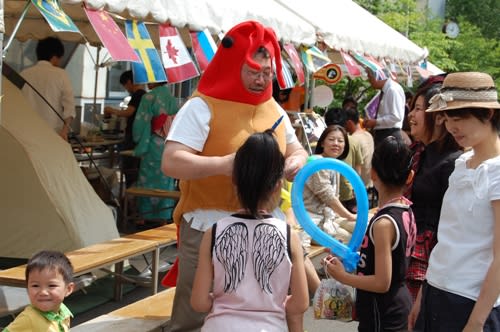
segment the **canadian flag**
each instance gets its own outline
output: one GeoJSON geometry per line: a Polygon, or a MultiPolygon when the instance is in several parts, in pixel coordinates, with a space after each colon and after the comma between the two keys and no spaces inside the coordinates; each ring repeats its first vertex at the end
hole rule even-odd
{"type": "Polygon", "coordinates": [[[181,82],[190,79],[194,77],[199,76],[199,72],[191,58],[191,57],[176,28],[169,25],[159,25],[160,45],[163,63],[167,77],[168,82],[171,83],[181,82]]]}

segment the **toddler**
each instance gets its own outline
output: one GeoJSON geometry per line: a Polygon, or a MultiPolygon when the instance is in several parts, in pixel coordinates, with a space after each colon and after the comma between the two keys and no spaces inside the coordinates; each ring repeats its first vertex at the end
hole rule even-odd
{"type": "Polygon", "coordinates": [[[41,251],[33,256],[27,263],[26,272],[26,277],[28,294],[31,304],[24,309],[16,318],[13,322],[8,325],[2,332],[30,331],[37,332],[64,332],[69,331],[71,313],[69,309],[62,303],[65,297],[71,294],[74,288],[74,284],[72,280],[73,270],[71,263],[67,257],[62,253],[55,251],[41,251]]]}

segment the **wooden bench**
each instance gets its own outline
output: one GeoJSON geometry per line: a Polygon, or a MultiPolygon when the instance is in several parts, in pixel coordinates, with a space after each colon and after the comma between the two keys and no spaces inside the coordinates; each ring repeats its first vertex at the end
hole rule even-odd
{"type": "MultiPolygon", "coordinates": [[[[153,189],[134,187],[130,187],[125,190],[124,194],[123,205],[122,227],[123,231],[127,229],[127,224],[129,219],[135,218],[128,216],[128,197],[151,197],[169,199],[176,201],[180,200],[180,191],[172,191],[157,189],[153,189]]],[[[175,207],[175,203],[171,208],[173,209],[175,207]]]]}
{"type": "Polygon", "coordinates": [[[102,315],[72,328],[71,331],[80,332],[90,331],[95,332],[114,331],[125,332],[148,331],[156,331],[166,325],[170,319],[175,291],[175,287],[167,289],[121,308],[107,314],[102,315]]]}
{"type": "Polygon", "coordinates": [[[122,237],[127,238],[138,239],[142,240],[157,241],[159,244],[164,246],[169,245],[176,243],[177,237],[177,229],[176,225],[172,223],[172,224],[163,225],[158,227],[135,233],[129,234],[122,237]]]}
{"type": "MultiPolygon", "coordinates": [[[[141,239],[127,238],[118,238],[112,240],[92,245],[66,253],[73,266],[75,277],[100,269],[106,268],[111,265],[115,265],[115,300],[120,300],[122,296],[122,278],[124,261],[132,257],[141,255],[147,253],[155,253],[158,249],[158,243],[154,241],[141,239]]],[[[25,274],[26,265],[21,265],[12,268],[0,271],[0,285],[20,287],[26,287],[25,274]]],[[[152,269],[154,275],[158,275],[158,265],[153,262],[152,269]]],[[[155,290],[152,284],[153,291],[155,290]]]]}
{"type": "Polygon", "coordinates": [[[326,248],[322,246],[312,245],[311,244],[309,251],[307,255],[308,258],[312,259],[326,252],[326,248]]]}

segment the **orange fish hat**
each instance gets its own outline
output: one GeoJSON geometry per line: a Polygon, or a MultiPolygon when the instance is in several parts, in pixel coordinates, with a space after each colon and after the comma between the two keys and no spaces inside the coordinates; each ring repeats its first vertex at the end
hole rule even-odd
{"type": "Polygon", "coordinates": [[[252,68],[259,71],[262,67],[252,59],[254,55],[260,47],[264,47],[270,54],[276,66],[277,78],[281,86],[284,86],[284,79],[281,72],[282,68],[281,55],[279,44],[275,33],[272,28],[267,28],[255,21],[246,21],[235,26],[227,32],[209,65],[201,77],[198,87],[198,91],[203,94],[214,98],[248,104],[257,105],[272,98],[272,84],[269,84],[265,91],[259,94],[249,92],[244,86],[241,77],[241,71],[242,67],[245,63],[252,68]]]}

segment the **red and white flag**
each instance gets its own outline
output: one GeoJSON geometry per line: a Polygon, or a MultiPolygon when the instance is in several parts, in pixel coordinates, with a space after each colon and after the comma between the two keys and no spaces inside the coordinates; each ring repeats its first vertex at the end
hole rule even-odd
{"type": "Polygon", "coordinates": [[[128,42],[127,39],[118,26],[108,13],[102,10],[96,10],[90,9],[84,6],[84,9],[90,22],[99,38],[109,53],[112,59],[116,61],[123,61],[142,62],[128,42]]]}
{"type": "Polygon", "coordinates": [[[361,75],[361,71],[358,65],[354,59],[347,53],[342,51],[340,51],[342,58],[347,69],[348,73],[351,78],[360,77],[361,75]]]}
{"type": "Polygon", "coordinates": [[[303,85],[305,81],[305,77],[301,59],[295,47],[292,43],[288,43],[283,45],[284,48],[290,59],[290,62],[294,69],[297,76],[297,79],[299,83],[299,85],[303,85]]]}
{"type": "Polygon", "coordinates": [[[159,25],[160,47],[163,63],[167,77],[168,82],[171,83],[181,82],[200,75],[191,57],[176,28],[169,25],[159,25]]]}
{"type": "Polygon", "coordinates": [[[205,71],[216,52],[217,46],[207,28],[202,31],[190,31],[192,46],[195,57],[197,59],[199,68],[200,68],[201,72],[205,71]]]}

